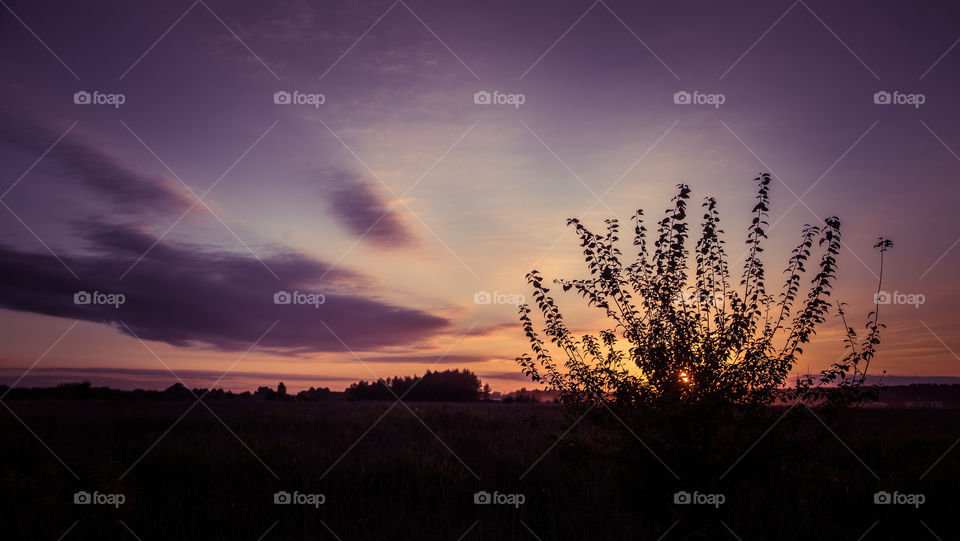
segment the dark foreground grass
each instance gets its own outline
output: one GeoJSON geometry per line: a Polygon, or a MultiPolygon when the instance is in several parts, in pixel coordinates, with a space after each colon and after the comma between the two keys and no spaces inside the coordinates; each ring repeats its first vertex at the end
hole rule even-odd
{"type": "Polygon", "coordinates": [[[553,405],[453,404],[414,404],[366,403],[301,403],[217,401],[208,404],[223,424],[203,405],[190,402],[5,401],[11,412],[0,412],[4,442],[0,456],[0,539],[265,539],[426,539],[743,539],[958,539],[960,447],[942,457],[960,436],[960,411],[864,410],[824,424],[800,407],[767,431],[785,410],[770,410],[769,416],[723,427],[715,451],[701,460],[658,434],[601,428],[588,416],[578,424],[553,405]],[[124,494],[126,502],[119,507],[73,504],[75,491],[124,494]],[[273,504],[276,491],[324,494],[321,506],[273,504]],[[921,506],[874,505],[875,491],[925,496],[921,506]],[[476,491],[524,495],[523,505],[474,504],[476,491]],[[724,495],[720,506],[674,504],[675,492],[724,495]]]}

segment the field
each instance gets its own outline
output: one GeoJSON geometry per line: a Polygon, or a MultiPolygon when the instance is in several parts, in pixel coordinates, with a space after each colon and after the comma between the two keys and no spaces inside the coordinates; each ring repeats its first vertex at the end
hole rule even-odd
{"type": "Polygon", "coordinates": [[[5,436],[0,458],[3,539],[342,539],[542,539],[958,539],[960,519],[956,510],[959,448],[942,457],[960,436],[960,410],[860,410],[824,424],[808,411],[794,411],[768,431],[784,410],[723,428],[714,452],[699,463],[681,448],[649,431],[631,433],[585,418],[577,424],[554,405],[478,403],[472,404],[408,404],[335,402],[211,401],[208,406],[187,401],[70,401],[8,400],[0,421],[5,436]],[[922,505],[875,505],[874,492],[923,495],[922,505]],[[123,505],[73,503],[77,491],[124,495],[123,505]],[[274,504],[276,492],[323,495],[323,503],[274,504]],[[679,490],[715,505],[674,503],[679,490]],[[475,504],[476,492],[485,491],[505,503],[475,504]]]}

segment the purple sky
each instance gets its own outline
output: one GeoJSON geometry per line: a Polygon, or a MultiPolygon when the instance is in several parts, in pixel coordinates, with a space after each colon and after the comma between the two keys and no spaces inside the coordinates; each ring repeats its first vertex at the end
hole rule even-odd
{"type": "MultiPolygon", "coordinates": [[[[848,303],[856,327],[871,308],[879,260],[871,245],[882,234],[896,241],[885,268],[884,290],[925,302],[883,306],[887,331],[876,368],[900,376],[960,376],[957,275],[960,270],[960,215],[954,210],[960,185],[960,5],[949,2],[547,2],[197,2],[167,3],[4,1],[0,13],[0,321],[0,381],[45,385],[60,378],[129,387],[163,387],[175,381],[168,367],[192,384],[225,386],[240,389],[285,379],[291,389],[456,367],[468,367],[500,389],[528,385],[511,359],[527,350],[512,304],[475,304],[477,292],[497,292],[500,300],[527,293],[523,277],[533,267],[552,277],[578,277],[586,271],[564,219],[575,216],[598,228],[606,217],[628,218],[637,207],[655,217],[681,182],[691,184],[695,197],[718,196],[732,258],[743,240],[757,171],[775,174],[767,268],[779,272],[802,224],[838,214],[846,232],[837,297],[848,303]],[[74,304],[73,294],[81,290],[124,294],[123,305],[74,304]],[[323,296],[323,304],[274,304],[278,290],[323,296]],[[322,103],[274,103],[277,91],[322,103]],[[76,103],[80,91],[120,105],[76,103]],[[475,104],[481,90],[510,103],[475,104]]],[[[839,323],[831,317],[798,368],[822,369],[841,354],[839,323]]],[[[578,332],[600,329],[603,317],[571,295],[560,298],[578,332]]]]}

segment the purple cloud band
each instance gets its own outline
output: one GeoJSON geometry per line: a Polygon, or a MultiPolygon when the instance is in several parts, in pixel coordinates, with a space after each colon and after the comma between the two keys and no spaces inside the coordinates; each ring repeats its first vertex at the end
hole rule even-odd
{"type": "Polygon", "coordinates": [[[449,320],[416,309],[392,305],[363,292],[365,276],[293,253],[274,254],[263,258],[263,264],[250,255],[211,250],[192,245],[157,244],[122,280],[121,276],[155,240],[133,228],[87,224],[86,237],[92,244],[95,254],[63,257],[80,278],[80,282],[68,274],[54,257],[0,246],[0,306],[9,309],[110,324],[127,333],[126,326],[142,339],[161,341],[180,346],[199,344],[222,350],[245,350],[276,321],[280,323],[260,342],[263,347],[286,353],[346,351],[344,343],[352,350],[367,351],[389,346],[411,346],[447,328],[449,320]],[[74,294],[81,291],[124,295],[124,304],[75,304],[74,294]],[[322,295],[323,304],[275,304],[274,295],[280,291],[322,295]],[[279,282],[263,265],[283,278],[279,282]]]}

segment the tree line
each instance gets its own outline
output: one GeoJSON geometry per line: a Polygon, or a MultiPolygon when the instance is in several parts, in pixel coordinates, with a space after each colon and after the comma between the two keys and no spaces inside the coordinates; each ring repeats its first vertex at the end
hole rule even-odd
{"type": "Polygon", "coordinates": [[[489,396],[490,391],[489,384],[482,388],[480,378],[468,370],[455,370],[433,371],[427,370],[423,376],[410,376],[379,379],[373,382],[361,381],[352,384],[345,392],[349,400],[395,400],[399,398],[414,401],[439,401],[462,402],[480,400],[484,395],[489,396]]]}
{"type": "Polygon", "coordinates": [[[479,377],[467,368],[441,371],[428,371],[422,376],[393,377],[370,382],[361,380],[352,384],[343,392],[332,391],[327,387],[311,387],[295,394],[289,393],[285,384],[281,381],[276,388],[261,385],[254,391],[235,392],[222,389],[189,388],[179,381],[162,391],[139,389],[128,391],[106,387],[94,387],[89,381],[62,383],[54,387],[14,388],[0,385],[0,393],[8,399],[140,399],[175,400],[197,398],[208,400],[255,400],[312,402],[334,400],[395,400],[399,397],[411,401],[432,401],[465,402],[489,399],[490,385],[482,385],[479,377]]]}

